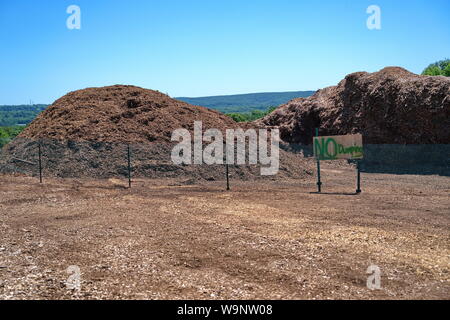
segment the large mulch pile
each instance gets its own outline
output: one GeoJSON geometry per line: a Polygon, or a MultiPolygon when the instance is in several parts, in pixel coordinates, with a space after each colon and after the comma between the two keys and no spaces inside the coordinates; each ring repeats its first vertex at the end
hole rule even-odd
{"type": "Polygon", "coordinates": [[[315,129],[319,127],[321,135],[342,135],[354,133],[363,133],[365,143],[376,144],[450,144],[450,79],[442,76],[420,76],[398,67],[387,67],[376,73],[359,72],[348,75],[338,85],[320,90],[310,97],[295,99],[280,107],[274,112],[256,123],[259,125],[279,127],[282,139],[291,143],[311,144],[315,129]]]}
{"type": "Polygon", "coordinates": [[[106,87],[85,89],[71,92],[56,101],[42,113],[31,124],[19,137],[37,140],[38,138],[61,140],[140,143],[159,142],[170,142],[173,130],[180,128],[193,129],[194,121],[202,121],[204,128],[216,128],[221,130],[238,126],[232,119],[216,111],[175,100],[160,92],[132,86],[117,85],[106,87]]]}
{"type": "MultiPolygon", "coordinates": [[[[211,166],[205,165],[175,165],[171,160],[171,153],[174,143],[170,141],[174,129],[184,128],[193,131],[194,121],[203,121],[203,130],[214,128],[223,131],[241,126],[245,130],[254,124],[239,124],[223,114],[203,107],[195,106],[173,99],[159,92],[132,86],[117,85],[103,88],[90,88],[69,93],[56,101],[36,118],[22,134],[4,148],[0,160],[0,172],[15,172],[38,175],[38,140],[41,145],[44,174],[62,177],[92,177],[103,178],[127,175],[127,145],[131,146],[131,161],[133,176],[160,178],[179,178],[191,181],[226,179],[224,165],[211,166]]],[[[313,163],[300,155],[280,150],[280,173],[276,178],[304,178],[311,176],[313,163]]],[[[229,169],[233,177],[245,180],[260,178],[260,168],[256,166],[234,166],[229,169]]]]}

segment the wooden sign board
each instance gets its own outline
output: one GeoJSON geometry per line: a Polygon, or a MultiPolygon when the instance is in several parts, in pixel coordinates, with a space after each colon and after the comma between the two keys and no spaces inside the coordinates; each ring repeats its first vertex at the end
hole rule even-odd
{"type": "Polygon", "coordinates": [[[354,135],[337,136],[319,137],[314,137],[313,143],[314,147],[314,154],[317,160],[323,160],[351,159],[363,159],[363,143],[361,134],[356,134],[354,135]]]}

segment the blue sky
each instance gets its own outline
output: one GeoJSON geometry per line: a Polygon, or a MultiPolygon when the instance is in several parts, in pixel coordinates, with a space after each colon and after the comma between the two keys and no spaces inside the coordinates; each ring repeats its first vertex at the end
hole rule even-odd
{"type": "Polygon", "coordinates": [[[333,0],[327,1],[303,0],[126,0],[0,0],[0,104],[50,103],[67,92],[88,87],[118,84],[131,84],[161,91],[174,96],[202,96],[271,91],[313,90],[335,84],[349,73],[359,71],[376,71],[386,66],[401,66],[418,74],[430,63],[450,56],[450,0],[333,0]],[[381,8],[382,30],[370,30],[366,27],[367,7],[374,4],[381,8]],[[81,30],[70,30],[66,27],[67,7],[74,4],[81,8],[81,30]]]}

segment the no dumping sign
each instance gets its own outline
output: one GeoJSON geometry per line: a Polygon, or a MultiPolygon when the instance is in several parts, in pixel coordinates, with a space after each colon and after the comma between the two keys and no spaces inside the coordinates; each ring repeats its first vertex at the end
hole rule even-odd
{"type": "Polygon", "coordinates": [[[363,159],[363,143],[361,134],[356,134],[354,135],[314,137],[313,143],[314,147],[314,156],[319,160],[327,160],[348,159],[352,160],[363,159]]]}

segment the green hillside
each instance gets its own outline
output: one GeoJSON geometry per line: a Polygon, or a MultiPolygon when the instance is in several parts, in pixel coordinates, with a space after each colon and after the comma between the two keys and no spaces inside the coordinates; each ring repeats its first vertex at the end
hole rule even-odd
{"type": "Polygon", "coordinates": [[[184,101],[188,103],[214,109],[223,113],[244,113],[256,110],[262,111],[266,111],[269,107],[278,106],[287,102],[295,98],[304,97],[308,97],[315,93],[315,91],[299,91],[295,92],[277,92],[261,93],[245,94],[221,96],[215,96],[194,98],[182,97],[175,98],[184,101]]]}
{"type": "Polygon", "coordinates": [[[36,116],[48,106],[40,103],[36,105],[13,105],[15,106],[7,105],[0,105],[0,127],[5,126],[9,126],[26,125],[33,121],[36,116]]]}

